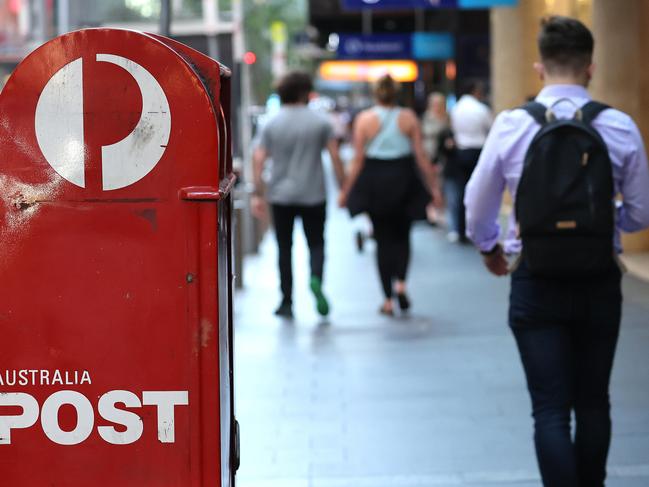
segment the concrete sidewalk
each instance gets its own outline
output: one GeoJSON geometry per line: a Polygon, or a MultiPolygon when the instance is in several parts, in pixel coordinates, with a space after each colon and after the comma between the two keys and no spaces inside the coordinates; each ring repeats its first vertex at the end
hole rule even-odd
{"type": "MultiPolygon", "coordinates": [[[[305,245],[299,226],[296,233],[294,257],[296,320],[284,323],[271,314],[279,301],[275,245],[271,238],[265,239],[259,255],[245,259],[245,288],[236,297],[236,409],[242,429],[242,464],[238,479],[238,487],[333,487],[540,486],[532,444],[532,424],[522,368],[506,320],[508,281],[487,275],[472,247],[447,244],[443,232],[423,225],[413,231],[413,256],[409,281],[414,306],[410,316],[390,319],[377,315],[381,299],[372,245],[359,255],[353,244],[354,227],[344,211],[330,207],[327,231],[327,260],[324,285],[333,305],[329,321],[318,318],[307,285],[308,272],[305,245]]],[[[649,284],[626,276],[624,320],[612,386],[614,428],[609,487],[647,487],[649,483],[649,284]]]]}

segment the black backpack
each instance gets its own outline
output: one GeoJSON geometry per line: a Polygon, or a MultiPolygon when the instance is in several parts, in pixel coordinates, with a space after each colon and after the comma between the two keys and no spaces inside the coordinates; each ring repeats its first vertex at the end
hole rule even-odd
{"type": "Polygon", "coordinates": [[[522,175],[516,193],[515,212],[523,245],[522,258],[527,268],[534,275],[556,278],[577,278],[598,275],[611,270],[614,265],[614,187],[611,162],[606,144],[590,123],[608,106],[595,102],[589,102],[576,112],[572,119],[558,120],[550,108],[536,102],[532,102],[522,106],[541,126],[526,153],[522,175]]]}

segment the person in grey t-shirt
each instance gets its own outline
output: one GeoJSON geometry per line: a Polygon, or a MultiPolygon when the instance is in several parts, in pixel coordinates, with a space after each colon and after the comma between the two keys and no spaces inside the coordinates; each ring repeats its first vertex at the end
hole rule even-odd
{"type": "Polygon", "coordinates": [[[343,184],[344,170],[333,130],[328,120],[307,106],[312,89],[312,81],[308,74],[301,72],[292,72],[282,78],[276,88],[283,106],[279,112],[267,122],[262,131],[259,143],[253,155],[254,173],[256,190],[252,203],[254,213],[258,215],[263,212],[264,198],[271,206],[279,252],[279,265],[282,300],[275,314],[288,318],[292,317],[292,237],[295,218],[301,217],[310,253],[311,278],[310,287],[316,299],[317,310],[323,317],[329,313],[329,304],[322,290],[324,258],[325,187],[321,153],[326,147],[329,151],[339,185],[343,184]],[[265,162],[272,159],[271,174],[264,193],[262,174],[265,162]]]}

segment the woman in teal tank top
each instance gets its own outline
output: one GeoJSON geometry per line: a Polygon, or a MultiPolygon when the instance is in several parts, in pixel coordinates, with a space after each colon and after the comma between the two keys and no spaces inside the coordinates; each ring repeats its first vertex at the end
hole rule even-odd
{"type": "Polygon", "coordinates": [[[354,158],[345,184],[339,198],[339,206],[347,206],[352,216],[363,212],[368,213],[372,221],[374,237],[377,243],[377,264],[385,298],[379,312],[390,316],[394,314],[393,298],[395,294],[401,311],[409,310],[410,305],[406,284],[407,273],[410,256],[410,230],[413,220],[426,219],[426,207],[432,196],[435,204],[440,205],[442,201],[436,182],[436,175],[429,163],[423,148],[420,124],[414,112],[397,106],[398,86],[390,76],[386,75],[378,80],[373,90],[377,105],[357,115],[353,131],[354,158]]]}
{"type": "Polygon", "coordinates": [[[371,109],[378,118],[380,123],[380,129],[377,135],[367,143],[365,151],[365,158],[388,160],[393,159],[399,159],[412,156],[413,152],[410,138],[405,135],[399,128],[399,117],[402,113],[403,109],[399,107],[395,106],[390,107],[378,105],[371,109]]]}

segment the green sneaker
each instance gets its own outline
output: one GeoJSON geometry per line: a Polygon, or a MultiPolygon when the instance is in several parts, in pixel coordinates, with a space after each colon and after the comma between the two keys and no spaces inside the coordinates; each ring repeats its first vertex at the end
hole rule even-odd
{"type": "Polygon", "coordinates": [[[310,280],[310,288],[314,295],[316,299],[316,307],[319,314],[323,316],[327,316],[329,312],[329,304],[327,300],[322,291],[322,283],[320,278],[316,276],[312,276],[310,280]]]}

